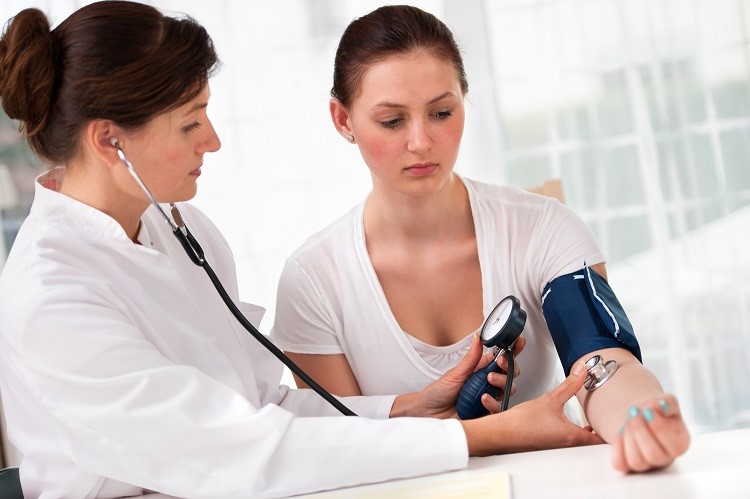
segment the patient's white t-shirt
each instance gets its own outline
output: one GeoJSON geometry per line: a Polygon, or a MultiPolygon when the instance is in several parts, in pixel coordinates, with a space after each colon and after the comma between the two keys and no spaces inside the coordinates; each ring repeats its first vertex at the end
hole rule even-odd
{"type": "MultiPolygon", "coordinates": [[[[311,354],[345,354],[363,395],[398,394],[417,391],[436,379],[460,360],[470,347],[470,339],[465,338],[452,345],[440,347],[425,344],[401,329],[390,309],[366,249],[363,221],[364,201],[331,225],[311,237],[287,260],[280,279],[272,338],[284,351],[311,354]]],[[[563,371],[540,308],[542,290],[550,280],[589,265],[601,264],[604,259],[592,234],[580,218],[570,209],[552,198],[530,193],[512,186],[498,186],[462,178],[468,192],[475,227],[483,290],[483,313],[486,318],[501,299],[512,294],[519,298],[528,316],[524,332],[527,344],[517,360],[523,372],[515,381],[518,391],[511,399],[511,405],[534,398],[556,386],[563,378],[563,371]]],[[[475,331],[465,331],[468,337],[475,331]]]]}

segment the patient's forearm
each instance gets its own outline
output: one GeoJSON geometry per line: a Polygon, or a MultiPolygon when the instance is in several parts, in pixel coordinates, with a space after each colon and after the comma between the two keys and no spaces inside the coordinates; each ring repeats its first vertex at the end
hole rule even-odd
{"type": "Polygon", "coordinates": [[[596,354],[601,355],[605,361],[614,360],[618,362],[618,369],[608,381],[592,392],[582,389],[576,394],[583,407],[589,423],[597,433],[607,441],[612,442],[620,429],[627,420],[631,406],[636,406],[652,396],[663,392],[661,385],[653,374],[647,369],[628,351],[620,349],[605,349],[589,354],[580,360],[584,361],[596,354]]]}

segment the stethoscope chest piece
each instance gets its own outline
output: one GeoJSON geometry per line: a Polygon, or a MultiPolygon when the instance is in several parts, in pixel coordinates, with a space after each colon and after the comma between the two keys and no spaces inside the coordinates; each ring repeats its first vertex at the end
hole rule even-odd
{"type": "Polygon", "coordinates": [[[614,373],[617,369],[617,362],[613,360],[607,361],[606,364],[600,355],[595,355],[586,361],[585,366],[588,371],[588,376],[583,386],[589,391],[592,391],[598,388],[606,382],[614,373]]]}

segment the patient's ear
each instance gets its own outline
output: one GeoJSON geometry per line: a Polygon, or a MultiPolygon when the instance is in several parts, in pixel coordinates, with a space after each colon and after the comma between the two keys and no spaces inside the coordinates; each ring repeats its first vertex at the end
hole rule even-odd
{"type": "Polygon", "coordinates": [[[333,123],[337,131],[349,141],[353,142],[353,133],[350,127],[349,113],[347,107],[337,99],[331,98],[329,105],[329,109],[333,123]]]}

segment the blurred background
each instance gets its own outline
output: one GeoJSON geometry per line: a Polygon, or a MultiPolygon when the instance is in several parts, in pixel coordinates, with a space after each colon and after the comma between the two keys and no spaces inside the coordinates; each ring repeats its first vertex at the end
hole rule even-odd
{"type": "MultiPolygon", "coordinates": [[[[410,2],[440,17],[453,31],[463,52],[468,75],[467,124],[456,171],[474,179],[529,187],[550,178],[562,178],[566,202],[588,223],[607,257],[610,280],[633,322],[644,352],[644,362],[680,400],[689,425],[695,433],[750,425],[750,291],[750,0],[428,0],[410,2]]],[[[334,54],[339,37],[349,22],[384,3],[366,0],[325,0],[225,1],[168,0],[147,2],[166,11],[187,13],[208,28],[224,65],[211,82],[212,98],[208,111],[223,142],[222,150],[207,157],[195,202],[224,232],[237,258],[241,298],[268,308],[261,330],[267,334],[273,323],[276,285],[284,260],[308,237],[363,200],[370,188],[369,174],[356,149],[335,132],[327,112],[334,54]]],[[[18,124],[0,112],[0,267],[33,198],[33,178],[41,168],[18,136],[18,124]]],[[[62,0],[4,0],[0,6],[1,23],[25,7],[36,6],[48,13],[53,26],[86,2],[62,0]]]]}

